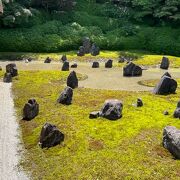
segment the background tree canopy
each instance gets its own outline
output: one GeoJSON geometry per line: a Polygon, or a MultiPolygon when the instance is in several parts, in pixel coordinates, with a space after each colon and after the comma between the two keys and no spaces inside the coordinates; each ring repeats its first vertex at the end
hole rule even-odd
{"type": "Polygon", "coordinates": [[[180,55],[180,0],[2,0],[4,13],[0,17],[0,51],[8,51],[49,52],[54,52],[77,49],[83,36],[88,36],[94,41],[103,49],[114,50],[135,49],[146,50],[157,53],[166,54],[180,55]]]}

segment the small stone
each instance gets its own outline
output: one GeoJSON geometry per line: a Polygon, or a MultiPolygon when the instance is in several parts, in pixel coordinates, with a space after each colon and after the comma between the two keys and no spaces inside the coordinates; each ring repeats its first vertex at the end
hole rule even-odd
{"type": "Polygon", "coordinates": [[[52,59],[48,57],[47,57],[44,62],[45,63],[51,63],[52,59]]]}
{"type": "Polygon", "coordinates": [[[137,101],[137,107],[142,107],[143,106],[143,102],[142,99],[138,98],[137,101]]]}
{"type": "Polygon", "coordinates": [[[99,62],[93,62],[92,67],[93,68],[99,68],[99,62]]]}
{"type": "Polygon", "coordinates": [[[99,111],[93,111],[95,112],[91,112],[89,116],[90,119],[94,119],[99,117],[99,111]]]}

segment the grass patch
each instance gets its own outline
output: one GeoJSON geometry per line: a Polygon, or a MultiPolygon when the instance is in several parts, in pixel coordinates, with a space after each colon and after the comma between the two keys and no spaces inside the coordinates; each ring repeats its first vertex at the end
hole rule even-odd
{"type": "MultiPolygon", "coordinates": [[[[144,80],[139,82],[140,85],[142,85],[150,87],[155,87],[156,85],[159,81],[160,80],[156,80],[154,79],[152,80],[144,80]]],[[[178,88],[180,88],[180,79],[176,79],[176,80],[178,84],[178,88]]]]}
{"type": "Polygon", "coordinates": [[[64,83],[68,74],[67,72],[53,71],[34,71],[26,72],[20,71],[18,77],[14,79],[13,87],[14,99],[18,117],[22,132],[22,137],[26,149],[25,160],[21,163],[27,170],[31,171],[33,179],[150,179],[176,179],[180,176],[179,171],[180,161],[175,161],[172,157],[162,146],[162,130],[167,125],[173,125],[180,129],[180,121],[172,118],[172,115],[168,116],[163,116],[163,111],[167,109],[172,114],[179,99],[180,91],[178,90],[176,95],[162,96],[156,96],[144,91],[145,93],[89,89],[79,88],[74,90],[74,95],[72,105],[66,106],[60,104],[56,104],[56,100],[64,87],[64,83]],[[124,103],[123,116],[121,120],[115,121],[109,121],[102,118],[95,120],[89,120],[89,112],[100,109],[105,100],[111,98],[121,99],[124,103]],[[49,122],[55,124],[65,135],[65,140],[61,145],[48,149],[42,149],[38,146],[39,136],[42,127],[45,122],[49,122]],[[30,122],[21,121],[21,112],[24,105],[30,97],[34,97],[40,105],[40,115],[30,122]],[[132,107],[132,103],[136,101],[137,97],[142,97],[145,106],[141,108],[132,107]]]}

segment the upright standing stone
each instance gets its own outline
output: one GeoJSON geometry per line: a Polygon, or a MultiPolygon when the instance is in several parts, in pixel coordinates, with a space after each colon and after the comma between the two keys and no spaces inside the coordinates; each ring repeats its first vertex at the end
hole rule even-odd
{"type": "Polygon", "coordinates": [[[180,159],[180,130],[172,126],[168,126],[164,128],[163,135],[163,145],[175,158],[180,159]]]}
{"type": "Polygon", "coordinates": [[[66,55],[62,55],[61,60],[64,64],[65,61],[67,61],[67,56],[66,55]]]}
{"type": "Polygon", "coordinates": [[[93,68],[99,68],[99,62],[95,62],[97,61],[93,62],[92,67],[93,68]]]}
{"type": "Polygon", "coordinates": [[[62,69],[60,70],[65,71],[69,71],[69,62],[67,61],[66,60],[63,64],[62,69]]]}
{"type": "Polygon", "coordinates": [[[70,88],[74,89],[78,87],[78,79],[75,71],[72,71],[69,75],[67,79],[67,86],[72,87],[70,88]]]}
{"type": "Polygon", "coordinates": [[[162,69],[166,69],[166,71],[169,67],[169,63],[170,65],[169,59],[167,57],[163,57],[161,63],[160,68],[162,69]]]}
{"type": "Polygon", "coordinates": [[[27,102],[29,103],[26,103],[23,109],[23,119],[26,120],[31,120],[36,117],[39,113],[39,105],[35,99],[31,99],[27,102]]]}
{"type": "Polygon", "coordinates": [[[83,46],[80,46],[78,52],[77,51],[77,56],[84,56],[85,54],[85,50],[83,46]]]}
{"type": "Polygon", "coordinates": [[[96,56],[100,54],[100,49],[94,42],[91,48],[91,54],[92,56],[96,56]]]}
{"type": "Polygon", "coordinates": [[[12,64],[8,64],[6,67],[6,72],[11,74],[12,77],[14,77],[18,75],[18,72],[17,67],[15,63],[10,63],[12,64]]]}
{"type": "Polygon", "coordinates": [[[179,118],[180,120],[180,100],[177,104],[176,110],[174,112],[173,117],[175,118],[179,118]]]}
{"type": "Polygon", "coordinates": [[[113,62],[110,58],[105,64],[105,68],[112,68],[113,62]]]}
{"type": "Polygon", "coordinates": [[[70,87],[66,87],[60,95],[57,101],[59,103],[67,105],[70,105],[72,101],[73,93],[73,89],[70,87]]]}
{"type": "Polygon", "coordinates": [[[166,95],[167,94],[174,94],[176,92],[177,86],[177,82],[173,79],[170,77],[165,75],[164,77],[163,75],[160,81],[156,86],[153,91],[154,94],[166,95]]]}
{"type": "Polygon", "coordinates": [[[90,53],[91,47],[91,42],[89,38],[90,37],[85,37],[83,40],[83,45],[85,54],[86,54],[90,53]]]}
{"type": "Polygon", "coordinates": [[[56,126],[49,123],[47,123],[42,127],[40,136],[40,140],[39,144],[41,148],[49,148],[55,146],[59,144],[63,141],[64,141],[64,134],[61,132],[59,130],[56,126]]]}

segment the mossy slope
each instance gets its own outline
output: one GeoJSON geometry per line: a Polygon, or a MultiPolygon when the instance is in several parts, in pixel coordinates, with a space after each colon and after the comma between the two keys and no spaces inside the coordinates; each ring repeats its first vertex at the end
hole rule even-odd
{"type": "Polygon", "coordinates": [[[162,130],[167,125],[173,125],[180,128],[180,121],[171,117],[179,98],[180,90],[177,94],[168,96],[156,96],[146,92],[137,93],[120,91],[97,90],[80,88],[74,90],[74,96],[72,105],[68,106],[61,105],[56,103],[57,97],[64,87],[62,87],[68,74],[67,72],[47,71],[34,71],[32,72],[20,72],[19,77],[14,80],[13,88],[15,105],[17,109],[18,118],[22,129],[22,135],[25,147],[27,151],[25,155],[25,159],[22,164],[26,169],[31,171],[33,179],[127,179],[178,179],[179,173],[180,162],[173,159],[171,155],[162,146],[162,130]],[[99,110],[103,104],[105,100],[111,98],[121,99],[124,103],[123,118],[117,121],[110,121],[100,118],[93,121],[88,118],[90,112],[94,110],[99,110]],[[48,149],[42,149],[38,146],[39,136],[42,127],[45,122],[49,122],[56,125],[65,135],[65,141],[61,145],[48,149]],[[40,112],[39,116],[30,122],[21,121],[21,112],[24,104],[30,97],[34,97],[40,105],[40,112]],[[144,102],[144,107],[138,109],[131,104],[135,102],[137,97],[141,97],[144,102]],[[163,110],[169,110],[171,116],[163,116],[163,110]]]}

